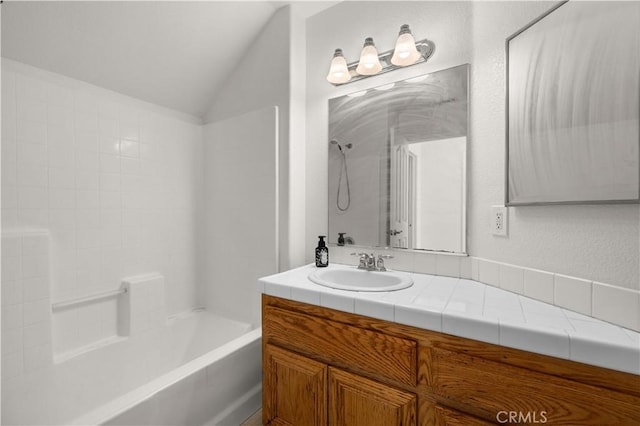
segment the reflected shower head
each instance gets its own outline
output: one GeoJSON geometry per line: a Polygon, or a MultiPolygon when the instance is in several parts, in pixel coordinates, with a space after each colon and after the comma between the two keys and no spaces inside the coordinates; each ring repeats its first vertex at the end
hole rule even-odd
{"type": "MultiPolygon", "coordinates": [[[[330,144],[337,145],[340,151],[343,152],[344,152],[342,146],[337,140],[334,139],[330,141],[330,144]]],[[[347,149],[351,149],[352,148],[352,144],[350,143],[346,144],[343,146],[347,149]]]]}

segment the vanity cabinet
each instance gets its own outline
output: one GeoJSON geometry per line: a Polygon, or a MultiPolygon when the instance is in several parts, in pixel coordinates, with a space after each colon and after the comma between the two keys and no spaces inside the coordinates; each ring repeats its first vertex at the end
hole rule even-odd
{"type": "Polygon", "coordinates": [[[380,383],[277,347],[267,343],[264,354],[264,394],[263,412],[267,420],[266,424],[306,426],[363,424],[372,426],[416,425],[416,395],[380,383]]]}
{"type": "Polygon", "coordinates": [[[476,426],[494,424],[623,425],[640,424],[640,376],[489,344],[280,298],[263,295],[262,317],[263,327],[263,423],[277,425],[367,425],[451,425],[476,426]]]}

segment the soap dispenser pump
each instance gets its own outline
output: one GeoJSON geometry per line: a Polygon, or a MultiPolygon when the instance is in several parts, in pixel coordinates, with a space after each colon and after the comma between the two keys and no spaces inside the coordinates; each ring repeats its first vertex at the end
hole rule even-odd
{"type": "Polygon", "coordinates": [[[324,240],[325,236],[318,236],[319,240],[318,245],[315,250],[315,261],[316,267],[327,267],[329,263],[329,259],[328,246],[327,248],[324,240]]]}

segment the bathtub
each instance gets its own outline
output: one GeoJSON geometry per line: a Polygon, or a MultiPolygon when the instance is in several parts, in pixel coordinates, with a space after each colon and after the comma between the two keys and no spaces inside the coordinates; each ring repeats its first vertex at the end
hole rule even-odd
{"type": "Polygon", "coordinates": [[[109,343],[3,384],[2,424],[43,425],[236,425],[259,409],[261,401],[261,328],[251,329],[250,325],[217,316],[204,310],[198,310],[170,318],[165,327],[109,343]]]}

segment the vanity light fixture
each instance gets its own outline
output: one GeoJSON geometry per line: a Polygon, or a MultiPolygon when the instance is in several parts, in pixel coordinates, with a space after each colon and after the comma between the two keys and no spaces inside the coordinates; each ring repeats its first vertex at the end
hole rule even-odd
{"type": "Polygon", "coordinates": [[[344,57],[341,49],[335,49],[334,56],[331,62],[330,69],[326,79],[333,84],[342,84],[348,82],[351,78],[347,63],[344,57]]]}
{"type": "Polygon", "coordinates": [[[414,64],[420,57],[420,53],[418,52],[414,38],[408,25],[404,23],[401,27],[391,60],[391,64],[402,67],[414,64]]]}
{"type": "Polygon", "coordinates": [[[382,65],[381,65],[377,50],[371,37],[365,39],[359,62],[356,68],[356,72],[361,75],[374,75],[379,73],[382,69],[382,65]]]}
{"type": "Polygon", "coordinates": [[[435,44],[426,39],[415,42],[409,26],[405,24],[400,27],[399,35],[394,49],[379,54],[371,37],[366,38],[358,62],[347,63],[341,49],[336,49],[332,60],[327,78],[329,82],[336,86],[355,81],[375,75],[385,73],[399,68],[417,64],[427,61],[434,54],[435,44]]]}

